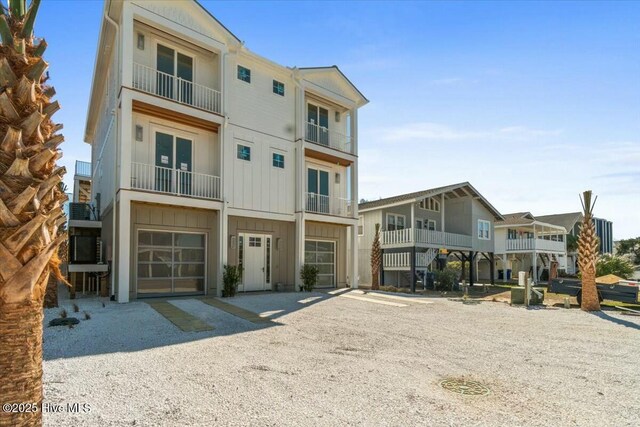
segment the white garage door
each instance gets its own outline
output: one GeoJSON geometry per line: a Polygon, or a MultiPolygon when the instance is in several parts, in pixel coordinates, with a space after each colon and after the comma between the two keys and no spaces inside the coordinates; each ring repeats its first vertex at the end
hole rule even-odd
{"type": "Polygon", "coordinates": [[[206,235],[202,233],[168,232],[164,231],[141,230],[138,233],[137,260],[137,290],[138,296],[146,296],[170,294],[204,294],[206,271],[206,235]]]}
{"type": "Polygon", "coordinates": [[[319,275],[317,287],[321,288],[334,287],[336,286],[336,281],[335,277],[336,273],[335,264],[335,242],[329,241],[322,241],[306,240],[305,245],[305,263],[316,266],[319,271],[319,275]]]}

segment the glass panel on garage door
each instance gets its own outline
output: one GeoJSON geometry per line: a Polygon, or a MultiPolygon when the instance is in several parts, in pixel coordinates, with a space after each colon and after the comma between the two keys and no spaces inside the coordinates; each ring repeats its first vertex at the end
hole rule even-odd
{"type": "Polygon", "coordinates": [[[137,264],[137,292],[139,296],[163,294],[195,294],[204,292],[204,288],[206,268],[206,239],[204,234],[198,233],[179,233],[159,231],[147,231],[139,230],[138,235],[137,264]]]}
{"type": "Polygon", "coordinates": [[[318,283],[317,287],[336,287],[335,270],[335,242],[327,241],[318,241],[306,240],[305,245],[305,263],[316,266],[319,271],[318,283]]]}

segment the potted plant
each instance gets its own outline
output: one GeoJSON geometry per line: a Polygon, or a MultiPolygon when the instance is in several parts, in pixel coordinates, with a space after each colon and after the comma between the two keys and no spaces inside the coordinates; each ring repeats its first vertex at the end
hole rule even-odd
{"type": "Polygon", "coordinates": [[[222,294],[223,297],[232,297],[236,295],[237,287],[241,280],[242,268],[241,266],[228,265],[224,265],[223,278],[223,285],[224,283],[222,294]]]}
{"type": "Polygon", "coordinates": [[[309,292],[313,290],[316,285],[318,281],[318,277],[319,271],[317,267],[309,264],[304,264],[301,269],[300,273],[300,277],[303,283],[303,285],[300,290],[303,290],[309,292]]]}

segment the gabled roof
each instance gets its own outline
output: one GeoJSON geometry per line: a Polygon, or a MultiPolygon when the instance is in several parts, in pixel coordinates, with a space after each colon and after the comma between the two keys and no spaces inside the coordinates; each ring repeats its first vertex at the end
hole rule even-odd
{"type": "Polygon", "coordinates": [[[582,220],[583,216],[581,212],[574,212],[570,213],[558,214],[538,216],[538,220],[548,223],[556,225],[562,226],[568,231],[572,230],[576,223],[582,220]]]}
{"type": "Polygon", "coordinates": [[[311,67],[296,67],[303,75],[307,72],[321,72],[334,73],[346,82],[357,94],[363,100],[359,104],[360,107],[368,103],[369,101],[364,95],[346,76],[339,68],[336,64],[331,66],[311,67]]]}
{"type": "Polygon", "coordinates": [[[503,215],[504,219],[495,225],[520,225],[533,224],[536,219],[530,212],[521,212],[517,213],[511,213],[503,215]]]}
{"type": "Polygon", "coordinates": [[[366,211],[396,205],[417,202],[427,197],[432,197],[444,194],[446,198],[456,198],[468,196],[478,199],[483,206],[493,214],[496,220],[503,220],[504,218],[497,209],[492,206],[469,182],[459,183],[396,196],[386,198],[368,202],[360,203],[358,207],[359,211],[366,211]]]}

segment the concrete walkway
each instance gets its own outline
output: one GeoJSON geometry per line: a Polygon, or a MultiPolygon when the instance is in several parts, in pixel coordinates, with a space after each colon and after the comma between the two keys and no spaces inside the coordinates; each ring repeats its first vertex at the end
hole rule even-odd
{"type": "Polygon", "coordinates": [[[184,311],[172,304],[166,301],[147,301],[146,303],[156,311],[167,319],[184,332],[198,332],[214,330],[214,327],[192,315],[184,311]]]}
{"type": "Polygon", "coordinates": [[[232,304],[227,303],[223,302],[216,298],[206,297],[199,298],[199,300],[204,303],[238,317],[248,321],[256,324],[269,323],[273,323],[272,320],[266,317],[262,317],[255,313],[232,304]]]}

